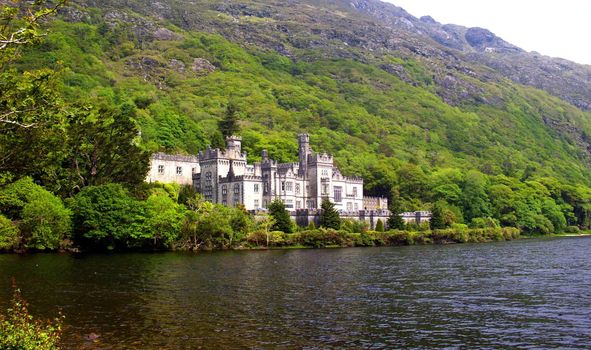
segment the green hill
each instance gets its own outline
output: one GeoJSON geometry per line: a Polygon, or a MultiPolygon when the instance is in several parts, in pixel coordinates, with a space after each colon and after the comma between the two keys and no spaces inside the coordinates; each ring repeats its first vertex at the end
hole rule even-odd
{"type": "MultiPolygon", "coordinates": [[[[255,161],[263,148],[280,161],[296,161],[297,154],[296,133],[309,132],[313,148],[334,154],[338,166],[346,173],[364,176],[367,194],[390,196],[402,210],[426,209],[437,201],[444,201],[454,222],[468,222],[474,218],[493,216],[503,224],[547,232],[568,225],[588,225],[588,213],[591,155],[591,113],[569,103],[570,88],[559,91],[523,85],[509,79],[507,72],[488,63],[492,56],[466,51],[465,44],[459,50],[393,24],[398,17],[378,18],[364,7],[351,7],[347,1],[292,1],[288,7],[281,1],[251,1],[229,2],[167,0],[148,4],[143,1],[77,1],[61,11],[60,18],[48,24],[48,34],[41,45],[28,49],[17,64],[21,70],[45,67],[59,71],[60,89],[66,102],[112,107],[133,106],[135,119],[141,130],[141,146],[149,151],[196,153],[209,144],[219,144],[220,136],[217,124],[230,101],[238,106],[244,148],[255,161]]],[[[522,52],[498,53],[500,63],[512,55],[526,55],[522,52]]]]}

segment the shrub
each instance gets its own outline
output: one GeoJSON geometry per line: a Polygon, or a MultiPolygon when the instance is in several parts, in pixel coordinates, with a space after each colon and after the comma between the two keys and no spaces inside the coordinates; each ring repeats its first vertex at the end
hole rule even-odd
{"type": "Polygon", "coordinates": [[[384,232],[384,225],[381,219],[378,219],[375,227],[375,231],[378,232],[384,232]]]}
{"type": "Polygon", "coordinates": [[[18,243],[19,239],[19,232],[17,226],[13,224],[11,220],[8,219],[2,215],[0,215],[0,250],[10,250],[16,247],[18,243]]]}
{"type": "Polygon", "coordinates": [[[7,186],[0,193],[0,208],[2,212],[7,214],[10,219],[20,221],[21,232],[24,246],[28,248],[42,249],[58,249],[70,234],[72,225],[70,210],[66,208],[60,198],[33,182],[31,178],[25,177],[7,186]]]}
{"type": "Polygon", "coordinates": [[[576,234],[580,233],[580,228],[577,226],[567,226],[564,231],[566,233],[571,233],[576,234]]]}
{"type": "Polygon", "coordinates": [[[69,209],[65,208],[61,200],[57,197],[47,192],[43,192],[33,195],[30,202],[25,205],[22,211],[22,232],[26,242],[26,247],[40,250],[49,249],[53,250],[59,248],[71,234],[72,226],[71,217],[72,213],[69,209]]]}
{"type": "Polygon", "coordinates": [[[119,184],[109,184],[105,185],[86,187],[76,195],[70,205],[74,213],[74,220],[76,228],[75,239],[83,245],[93,248],[111,249],[117,246],[124,248],[141,246],[144,241],[151,238],[149,233],[144,232],[144,209],[141,203],[130,196],[127,191],[119,184]]]}
{"type": "MultiPolygon", "coordinates": [[[[360,233],[365,232],[368,230],[368,226],[367,222],[353,219],[343,219],[342,222],[341,229],[348,232],[353,233],[360,233]]],[[[310,227],[310,225],[308,229],[315,229],[315,227],[310,227]]]]}

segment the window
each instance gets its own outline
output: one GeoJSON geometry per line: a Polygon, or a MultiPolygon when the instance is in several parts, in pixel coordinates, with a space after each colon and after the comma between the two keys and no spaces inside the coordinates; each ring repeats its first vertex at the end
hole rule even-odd
{"type": "Polygon", "coordinates": [[[301,201],[297,200],[299,201],[296,201],[296,209],[301,209],[301,201]]]}
{"type": "Polygon", "coordinates": [[[294,191],[293,190],[293,183],[291,182],[286,182],[286,190],[290,192],[294,191]]]}
{"type": "Polygon", "coordinates": [[[269,184],[268,182],[264,182],[264,192],[265,194],[269,192],[269,184]]]}
{"type": "Polygon", "coordinates": [[[338,186],[335,186],[334,189],[334,201],[339,203],[342,202],[342,187],[338,186]]]}
{"type": "Polygon", "coordinates": [[[300,184],[297,184],[296,182],[295,189],[296,194],[300,194],[301,188],[300,184]]]}
{"type": "Polygon", "coordinates": [[[268,202],[269,201],[265,200],[263,202],[263,207],[266,208],[268,207],[268,202]]]}
{"type": "Polygon", "coordinates": [[[255,208],[259,208],[259,201],[260,200],[256,199],[254,201],[254,206],[255,208]]]}
{"type": "Polygon", "coordinates": [[[227,187],[228,186],[224,185],[222,187],[222,195],[227,195],[227,187]]]}
{"type": "Polygon", "coordinates": [[[192,171],[193,174],[196,173],[196,168],[194,167],[193,166],[192,171]]]}
{"type": "Polygon", "coordinates": [[[254,192],[257,193],[259,192],[259,184],[254,184],[254,192]]]}
{"type": "Polygon", "coordinates": [[[352,209],[352,204],[351,202],[347,202],[347,211],[351,211],[352,209]]]}
{"type": "Polygon", "coordinates": [[[325,177],[328,176],[328,170],[326,169],[322,169],[321,173],[323,177],[324,175],[325,177]]]}
{"type": "Polygon", "coordinates": [[[315,207],[314,200],[308,200],[307,203],[307,208],[310,209],[314,209],[315,207]]]}
{"type": "Polygon", "coordinates": [[[223,205],[226,206],[227,206],[227,200],[224,199],[222,202],[223,205]]]}
{"type": "Polygon", "coordinates": [[[286,183],[287,182],[283,181],[281,183],[281,190],[284,191],[286,190],[286,183]]]}
{"type": "Polygon", "coordinates": [[[354,208],[356,211],[359,210],[358,203],[355,203],[354,206],[354,208]]]}
{"type": "Polygon", "coordinates": [[[178,167],[177,165],[176,170],[176,174],[178,175],[182,175],[182,167],[178,167]]]}
{"type": "Polygon", "coordinates": [[[326,196],[327,194],[328,196],[329,190],[329,184],[325,183],[323,183],[322,186],[322,195],[326,196]]]}
{"type": "Polygon", "coordinates": [[[158,173],[160,174],[164,174],[164,165],[158,165],[158,173]]]}
{"type": "Polygon", "coordinates": [[[357,187],[353,187],[353,195],[356,199],[357,197],[357,187]]]}
{"type": "Polygon", "coordinates": [[[240,186],[237,182],[235,185],[234,183],[234,194],[239,194],[240,192],[240,186]]]}
{"type": "Polygon", "coordinates": [[[284,199],[285,207],[288,208],[293,208],[293,200],[291,199],[286,199],[285,201],[284,199]]]}

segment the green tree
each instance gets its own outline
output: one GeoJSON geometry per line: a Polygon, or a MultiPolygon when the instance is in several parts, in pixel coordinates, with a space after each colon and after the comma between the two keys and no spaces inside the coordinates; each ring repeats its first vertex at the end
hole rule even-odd
{"type": "Polygon", "coordinates": [[[279,199],[275,199],[275,200],[271,202],[268,208],[269,210],[269,214],[274,218],[275,224],[271,227],[275,231],[281,231],[285,233],[291,233],[293,225],[288,211],[287,211],[283,202],[279,199]]]}
{"type": "Polygon", "coordinates": [[[390,199],[389,206],[390,215],[387,222],[388,229],[393,230],[405,230],[405,223],[401,215],[402,211],[400,207],[400,199],[397,190],[392,190],[392,198],[390,199]]]}
{"type": "Polygon", "coordinates": [[[218,123],[218,128],[224,137],[232,136],[233,135],[237,135],[240,129],[239,122],[238,107],[234,101],[230,101],[227,106],[223,117],[218,123]]]}
{"type": "Polygon", "coordinates": [[[41,191],[35,195],[31,196],[30,201],[23,207],[21,228],[26,247],[41,250],[47,249],[54,250],[62,246],[68,244],[64,241],[69,238],[72,230],[71,211],[65,207],[60,198],[46,191],[41,191]]]}
{"type": "Polygon", "coordinates": [[[274,218],[270,215],[266,214],[258,214],[256,220],[256,224],[257,230],[261,231],[265,234],[266,240],[266,244],[267,248],[269,246],[270,236],[270,229],[274,226],[275,222],[274,218]]]}
{"type": "Polygon", "coordinates": [[[331,228],[336,230],[340,229],[341,223],[340,216],[334,205],[330,200],[325,198],[322,203],[321,206],[322,211],[320,217],[320,227],[331,228]]]}
{"type": "Polygon", "coordinates": [[[378,219],[376,223],[375,230],[375,231],[380,232],[384,232],[385,230],[384,225],[381,219],[378,219]]]}
{"type": "Polygon", "coordinates": [[[120,110],[106,109],[80,111],[71,117],[69,132],[69,145],[70,153],[68,157],[69,167],[67,173],[68,189],[71,195],[86,186],[92,186],[110,183],[122,183],[131,187],[141,184],[145,179],[149,166],[150,155],[139,147],[137,139],[138,135],[138,129],[132,118],[135,112],[133,107],[125,104],[120,110]]]}
{"type": "Polygon", "coordinates": [[[0,190],[0,211],[5,214],[11,219],[20,222],[23,247],[39,249],[58,249],[71,234],[71,212],[65,207],[60,198],[33,182],[31,178],[25,177],[6,186],[0,190]]]}
{"type": "Polygon", "coordinates": [[[431,213],[430,225],[432,229],[444,229],[446,226],[444,215],[444,206],[442,202],[439,201],[435,203],[434,204],[432,208],[431,213]]]}
{"type": "Polygon", "coordinates": [[[464,185],[462,199],[463,211],[466,221],[476,217],[486,217],[491,215],[491,208],[489,199],[487,192],[488,181],[485,175],[477,171],[469,171],[466,177],[464,185]]]}
{"type": "Polygon", "coordinates": [[[130,196],[127,190],[119,184],[107,184],[98,186],[90,186],[85,188],[75,196],[73,201],[69,203],[74,214],[73,218],[75,226],[75,240],[83,246],[90,248],[106,249],[140,247],[152,238],[150,233],[144,232],[145,224],[144,207],[141,203],[130,196]]]}
{"type": "Polygon", "coordinates": [[[151,238],[153,247],[157,248],[162,247],[170,247],[174,241],[179,238],[182,225],[185,215],[185,207],[176,202],[162,189],[155,189],[143,204],[145,209],[144,213],[145,217],[143,231],[151,238]]]}
{"type": "Polygon", "coordinates": [[[232,221],[237,209],[205,201],[200,200],[193,205],[194,210],[189,210],[186,217],[183,228],[183,233],[186,240],[184,244],[197,249],[202,248],[211,249],[215,248],[224,249],[232,247],[239,239],[237,239],[242,233],[236,233],[232,226],[232,221]]]}
{"type": "Polygon", "coordinates": [[[0,9],[0,172],[11,172],[19,176],[29,175],[39,177],[53,173],[59,166],[62,154],[64,116],[63,105],[56,85],[57,81],[55,71],[45,68],[26,71],[17,70],[14,64],[20,57],[23,49],[39,43],[44,34],[41,25],[45,18],[56,13],[57,9],[66,2],[61,0],[51,2],[39,0],[31,2],[19,1],[15,3],[3,3],[0,9]]]}

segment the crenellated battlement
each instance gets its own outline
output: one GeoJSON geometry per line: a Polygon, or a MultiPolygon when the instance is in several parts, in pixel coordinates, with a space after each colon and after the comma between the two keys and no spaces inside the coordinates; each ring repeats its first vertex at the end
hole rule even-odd
{"type": "Polygon", "coordinates": [[[319,164],[328,165],[333,165],[334,161],[333,156],[326,153],[314,153],[309,156],[310,165],[315,165],[319,164]]]}
{"type": "Polygon", "coordinates": [[[166,154],[161,152],[157,153],[153,153],[151,158],[154,160],[172,161],[179,162],[185,162],[192,163],[199,162],[199,158],[195,156],[181,155],[177,154],[177,155],[166,154]]]}

